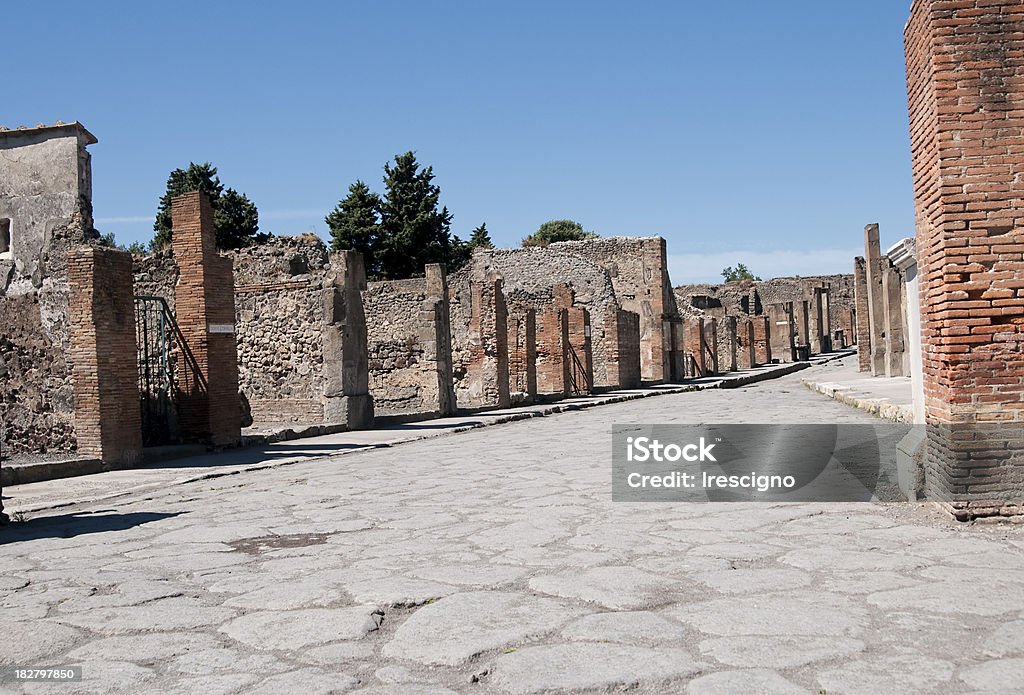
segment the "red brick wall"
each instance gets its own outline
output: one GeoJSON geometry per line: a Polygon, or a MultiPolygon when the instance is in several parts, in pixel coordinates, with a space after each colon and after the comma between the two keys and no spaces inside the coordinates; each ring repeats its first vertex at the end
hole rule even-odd
{"type": "Polygon", "coordinates": [[[746,319],[739,322],[738,326],[737,345],[737,365],[740,370],[751,369],[757,367],[755,332],[754,323],[753,319],[746,319]]]}
{"type": "Polygon", "coordinates": [[[532,308],[508,318],[508,338],[510,391],[525,394],[528,399],[533,399],[537,393],[536,350],[536,311],[532,308]]]}
{"type": "Polygon", "coordinates": [[[569,344],[579,362],[572,360],[570,364],[570,370],[579,390],[588,390],[593,384],[593,361],[590,316],[587,309],[580,307],[567,308],[568,333],[569,344]]]}
{"type": "Polygon", "coordinates": [[[768,316],[759,316],[751,319],[753,327],[754,354],[756,363],[762,365],[772,363],[772,355],[771,338],[772,328],[768,316]]]}
{"type": "Polygon", "coordinates": [[[705,329],[703,319],[699,318],[686,318],[683,325],[687,368],[687,377],[703,377],[707,372],[706,356],[703,347],[705,336],[705,329]]]}
{"type": "Polygon", "coordinates": [[[69,313],[69,333],[75,406],[75,422],[79,454],[97,458],[114,467],[124,467],[138,462],[141,457],[142,443],[140,402],[138,380],[131,254],[113,249],[82,247],[68,251],[69,313]]]}
{"type": "Polygon", "coordinates": [[[962,519],[980,515],[1021,513],[1021,491],[1024,487],[1024,461],[1018,452],[1024,409],[1024,359],[1020,347],[1024,337],[1024,185],[1019,176],[1024,166],[1024,5],[1020,0],[914,0],[905,38],[920,285],[925,406],[930,439],[926,465],[926,494],[962,519]]]}
{"type": "Polygon", "coordinates": [[[175,260],[179,268],[179,277],[175,292],[176,319],[206,381],[205,386],[193,380],[188,382],[182,395],[179,414],[183,433],[188,437],[207,441],[215,446],[237,445],[240,439],[241,416],[238,389],[238,371],[235,335],[234,283],[231,259],[217,255],[212,209],[206,196],[196,191],[172,199],[172,241],[175,260]],[[231,327],[229,332],[219,332],[221,327],[231,327]]]}

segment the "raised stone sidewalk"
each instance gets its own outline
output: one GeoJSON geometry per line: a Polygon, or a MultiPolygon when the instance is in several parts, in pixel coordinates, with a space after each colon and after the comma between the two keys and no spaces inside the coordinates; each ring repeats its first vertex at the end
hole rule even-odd
{"type": "Polygon", "coordinates": [[[905,423],[913,423],[913,401],[910,377],[896,377],[872,376],[868,373],[858,371],[856,358],[852,357],[831,363],[813,372],[803,379],[804,385],[812,390],[891,421],[905,423]]]}

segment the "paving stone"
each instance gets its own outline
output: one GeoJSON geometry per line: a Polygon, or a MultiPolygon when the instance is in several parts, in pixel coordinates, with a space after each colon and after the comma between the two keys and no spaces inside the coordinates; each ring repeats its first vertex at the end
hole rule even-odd
{"type": "Polygon", "coordinates": [[[1024,658],[1015,658],[1011,659],[1001,659],[987,662],[961,670],[959,678],[970,687],[991,693],[1019,693],[1024,692],[1024,658]]]}
{"type": "Polygon", "coordinates": [[[804,587],[811,583],[811,575],[806,572],[790,569],[731,569],[695,575],[697,579],[720,593],[731,594],[768,593],[804,587]]]}
{"type": "Polygon", "coordinates": [[[479,587],[498,587],[515,581],[526,575],[527,571],[521,568],[491,564],[486,565],[441,565],[415,570],[411,573],[418,577],[450,585],[457,585],[479,587]]]}
{"type": "Polygon", "coordinates": [[[251,654],[241,650],[221,647],[203,648],[197,644],[192,650],[168,660],[169,667],[179,672],[202,676],[212,675],[223,672],[256,673],[271,673],[290,670],[295,667],[268,654],[259,653],[251,654]]]}
{"type": "Polygon", "coordinates": [[[614,610],[642,609],[660,605],[670,600],[670,593],[682,590],[685,586],[677,580],[654,575],[628,566],[613,566],[609,567],[597,567],[585,570],[554,575],[542,575],[530,579],[529,586],[533,590],[552,595],[595,603],[614,610]]]}
{"type": "Polygon", "coordinates": [[[655,613],[643,611],[644,612],[620,612],[595,614],[584,616],[566,626],[560,634],[565,639],[576,641],[613,642],[638,646],[649,645],[681,646],[686,631],[682,626],[655,613]]]}
{"type": "Polygon", "coordinates": [[[356,603],[371,604],[383,606],[416,606],[455,593],[458,589],[452,586],[432,581],[399,576],[392,576],[344,582],[344,588],[356,603]]]}
{"type": "Polygon", "coordinates": [[[804,666],[820,661],[847,658],[864,651],[866,647],[864,641],[840,636],[820,637],[808,635],[795,636],[773,635],[744,635],[711,639],[700,642],[700,650],[704,656],[709,657],[729,666],[749,668],[787,669],[804,666]]]}
{"type": "Polygon", "coordinates": [[[965,613],[994,616],[1024,609],[1024,592],[1017,584],[1007,584],[985,577],[983,581],[974,580],[968,592],[962,582],[931,582],[912,587],[869,594],[866,601],[882,608],[904,610],[910,609],[949,614],[965,613]]]}
{"type": "Polygon", "coordinates": [[[807,689],[798,686],[771,670],[746,670],[742,671],[725,671],[699,677],[690,682],[686,691],[688,695],[734,695],[738,693],[757,693],[757,695],[808,695],[807,689]]]}
{"type": "Polygon", "coordinates": [[[932,563],[926,559],[903,554],[894,554],[869,551],[853,550],[828,546],[810,548],[803,548],[791,551],[779,558],[781,562],[806,570],[836,572],[876,571],[880,570],[895,571],[914,569],[927,566],[932,563]]]}
{"type": "Polygon", "coordinates": [[[689,653],[680,649],[650,649],[618,645],[587,643],[576,643],[529,647],[498,656],[489,678],[489,683],[504,692],[516,695],[590,689],[623,689],[640,685],[657,684],[688,677],[699,671],[703,665],[693,659],[689,653]]]}
{"type": "Polygon", "coordinates": [[[79,630],[49,620],[8,622],[6,614],[0,624],[0,639],[2,639],[2,650],[0,650],[0,665],[26,665],[36,663],[52,655],[62,653],[84,637],[79,630]]]}
{"type": "Polygon", "coordinates": [[[385,657],[410,660],[429,665],[456,665],[484,652],[505,647],[553,631],[578,615],[580,611],[565,606],[551,599],[533,597],[517,593],[492,591],[455,594],[418,609],[397,629],[391,641],[384,646],[382,653],[385,657]]]}
{"type": "Polygon", "coordinates": [[[1020,654],[1024,654],[1024,620],[1017,620],[999,626],[984,642],[984,651],[987,655],[999,657],[1020,654]]]}
{"type": "Polygon", "coordinates": [[[184,631],[182,632],[154,633],[125,636],[108,637],[88,642],[70,652],[69,657],[78,660],[106,658],[117,661],[129,661],[142,664],[158,663],[167,661],[174,657],[194,651],[215,649],[219,647],[218,641],[208,634],[184,631]]]}
{"type": "Polygon", "coordinates": [[[317,609],[307,609],[288,611],[263,611],[242,616],[222,626],[220,631],[238,641],[260,649],[297,649],[345,640],[356,640],[377,629],[379,624],[375,616],[376,607],[371,606],[356,606],[347,608],[317,609]]]}
{"type": "Polygon", "coordinates": [[[365,642],[339,642],[316,647],[308,647],[292,654],[292,658],[308,663],[318,665],[333,666],[339,663],[358,662],[368,662],[372,660],[374,655],[374,645],[365,642]]]}
{"type": "Polygon", "coordinates": [[[347,602],[348,596],[341,588],[328,585],[321,581],[278,582],[226,600],[223,605],[235,607],[254,608],[265,610],[284,610],[307,607],[325,606],[342,602],[347,602]]]}
{"type": "Polygon", "coordinates": [[[714,635],[812,635],[857,636],[867,624],[867,610],[843,597],[802,590],[785,595],[740,596],[682,605],[667,612],[681,622],[690,624],[702,631],[714,635]]]}
{"type": "Polygon", "coordinates": [[[404,683],[400,685],[392,684],[362,688],[358,690],[352,691],[352,695],[458,695],[457,692],[444,687],[433,685],[418,683],[404,683]]]}
{"type": "Polygon", "coordinates": [[[28,578],[11,575],[0,576],[0,593],[12,593],[29,585],[30,581],[28,578]]]}
{"type": "Polygon", "coordinates": [[[336,671],[330,672],[314,668],[307,668],[269,677],[246,691],[248,695],[280,695],[284,693],[301,693],[305,695],[334,695],[338,693],[348,692],[360,684],[358,679],[345,673],[336,671]]]}
{"type": "Polygon", "coordinates": [[[916,693],[933,692],[952,678],[953,668],[951,663],[922,655],[912,656],[891,656],[852,661],[818,675],[818,681],[826,692],[834,692],[846,695],[877,695],[881,693],[916,693]]]}
{"type": "Polygon", "coordinates": [[[182,596],[185,590],[179,585],[169,582],[138,580],[134,580],[117,586],[112,591],[102,591],[88,595],[75,597],[61,602],[58,606],[58,610],[62,613],[76,612],[108,607],[132,606],[164,599],[182,596]]]}
{"type": "Polygon", "coordinates": [[[169,598],[139,606],[100,608],[63,615],[59,618],[61,622],[109,634],[120,634],[134,632],[172,631],[220,624],[235,616],[237,612],[231,608],[207,606],[193,598],[169,598]]]}

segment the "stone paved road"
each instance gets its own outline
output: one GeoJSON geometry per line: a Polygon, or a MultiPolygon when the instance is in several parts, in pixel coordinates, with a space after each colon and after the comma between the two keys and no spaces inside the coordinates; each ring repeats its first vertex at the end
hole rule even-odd
{"type": "Polygon", "coordinates": [[[402,694],[586,692],[687,693],[1024,693],[1024,529],[1012,526],[957,526],[923,506],[856,504],[624,504],[610,501],[610,426],[626,422],[879,422],[870,416],[800,387],[802,374],[743,389],[664,396],[511,424],[320,461],[181,485],[78,513],[35,518],[0,533],[0,662],[34,666],[82,664],[86,679],[77,684],[0,684],[0,692],[327,693],[402,694]]]}

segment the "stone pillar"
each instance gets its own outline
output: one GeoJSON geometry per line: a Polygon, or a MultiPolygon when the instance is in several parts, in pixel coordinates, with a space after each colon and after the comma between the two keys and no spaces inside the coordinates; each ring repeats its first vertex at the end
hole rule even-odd
{"type": "Polygon", "coordinates": [[[855,331],[851,338],[857,346],[858,354],[858,367],[861,372],[871,372],[870,331],[870,323],[868,305],[868,297],[866,259],[862,257],[856,257],[854,265],[855,309],[854,323],[855,331]]]}
{"type": "Polygon", "coordinates": [[[719,367],[726,372],[734,372],[738,370],[737,345],[737,318],[734,316],[726,316],[719,322],[721,326],[721,335],[718,344],[719,367]]]}
{"type": "Polygon", "coordinates": [[[536,329],[536,310],[528,309],[520,313],[508,316],[508,339],[510,392],[520,394],[528,401],[532,402],[537,396],[536,347],[537,340],[536,329]]]}
{"type": "Polygon", "coordinates": [[[537,362],[537,382],[538,393],[543,394],[564,396],[569,393],[569,363],[568,346],[569,342],[567,309],[553,307],[538,313],[536,319],[537,344],[536,348],[537,362]]]}
{"type": "Polygon", "coordinates": [[[510,405],[507,337],[507,311],[503,293],[503,280],[495,274],[488,274],[485,280],[471,282],[472,315],[469,328],[470,344],[470,359],[468,373],[471,407],[506,408],[510,405]]]}
{"type": "Polygon", "coordinates": [[[812,352],[819,352],[813,348],[815,344],[814,337],[812,316],[814,303],[813,301],[814,291],[812,288],[811,294],[812,300],[802,300],[794,302],[794,315],[796,333],[795,340],[797,345],[811,346],[812,352]]]}
{"type": "Polygon", "coordinates": [[[811,290],[810,302],[804,302],[807,306],[807,317],[810,323],[809,328],[809,341],[803,344],[809,345],[812,354],[821,354],[826,351],[825,346],[827,339],[825,323],[822,288],[816,287],[811,290]]]}
{"type": "Polygon", "coordinates": [[[454,390],[452,351],[451,340],[449,295],[445,269],[442,264],[427,264],[425,268],[426,287],[427,291],[424,306],[424,315],[425,321],[421,342],[427,351],[423,356],[424,361],[433,362],[437,383],[437,412],[442,416],[454,414],[457,410],[456,396],[454,390]]]}
{"type": "Polygon", "coordinates": [[[757,364],[771,364],[773,359],[772,354],[772,327],[768,316],[757,316],[752,319],[752,323],[754,331],[754,338],[755,360],[757,364]]]}
{"type": "Polygon", "coordinates": [[[685,334],[683,322],[681,318],[676,317],[664,323],[665,337],[669,344],[668,361],[670,370],[666,377],[670,382],[678,382],[684,380],[686,375],[685,354],[685,334]]]}
{"type": "Polygon", "coordinates": [[[646,282],[646,296],[636,298],[640,305],[641,333],[641,355],[642,373],[644,381],[663,382],[672,379],[672,328],[670,319],[667,315],[668,301],[671,297],[672,290],[668,277],[666,244],[663,238],[651,238],[642,240],[643,276],[646,282]]]}
{"type": "Polygon", "coordinates": [[[865,227],[866,253],[866,275],[868,320],[870,327],[870,369],[873,376],[885,375],[885,337],[886,333],[885,308],[885,295],[883,287],[883,277],[888,266],[888,259],[880,254],[879,224],[870,224],[865,227]]]}
{"type": "Polygon", "coordinates": [[[611,307],[605,314],[605,322],[607,358],[609,381],[609,386],[616,389],[635,389],[641,387],[640,354],[640,319],[637,313],[611,307]]]}
{"type": "Polygon", "coordinates": [[[737,340],[738,348],[738,365],[739,369],[744,370],[754,369],[757,365],[757,361],[755,347],[755,335],[754,320],[748,318],[739,322],[740,329],[737,340]]]}
{"type": "Polygon", "coordinates": [[[1019,58],[1024,52],[1024,14],[1019,0],[958,1],[914,0],[905,36],[915,200],[916,242],[920,288],[924,395],[928,437],[924,487],[926,495],[962,520],[986,515],[1024,515],[1024,447],[1020,446],[1024,419],[1024,294],[1023,198],[1021,188],[1024,95],[1019,58]]]}
{"type": "Polygon", "coordinates": [[[205,382],[189,381],[183,390],[179,411],[182,433],[189,438],[205,441],[217,447],[239,445],[242,419],[238,382],[238,364],[235,331],[234,283],[231,259],[217,253],[213,213],[209,199],[201,192],[190,192],[172,199],[172,247],[179,274],[175,292],[175,316],[185,341],[189,347],[205,382]]]}
{"type": "Polygon", "coordinates": [[[772,354],[781,362],[794,362],[796,358],[794,338],[793,302],[769,304],[767,312],[772,325],[770,334],[772,354]]]}
{"type": "Polygon", "coordinates": [[[324,421],[344,423],[350,430],[372,428],[374,414],[372,398],[369,391],[369,372],[366,323],[361,294],[367,287],[362,255],[354,251],[342,251],[332,257],[332,275],[326,278],[323,296],[324,316],[323,346],[324,358],[324,421]]]}
{"type": "Polygon", "coordinates": [[[111,468],[129,467],[141,461],[142,433],[131,254],[114,249],[81,247],[70,249],[67,258],[69,299],[68,320],[71,375],[74,398],[74,419],[79,455],[98,459],[111,468]]]}
{"type": "Polygon", "coordinates": [[[820,290],[822,313],[822,342],[821,349],[822,353],[832,352],[834,348],[832,342],[833,327],[831,317],[831,291],[830,287],[822,287],[820,290]]]}
{"type": "Polygon", "coordinates": [[[883,300],[883,319],[885,327],[884,351],[885,361],[885,377],[905,376],[904,368],[904,355],[905,351],[904,340],[904,280],[898,269],[890,265],[882,272],[883,300]]]}

